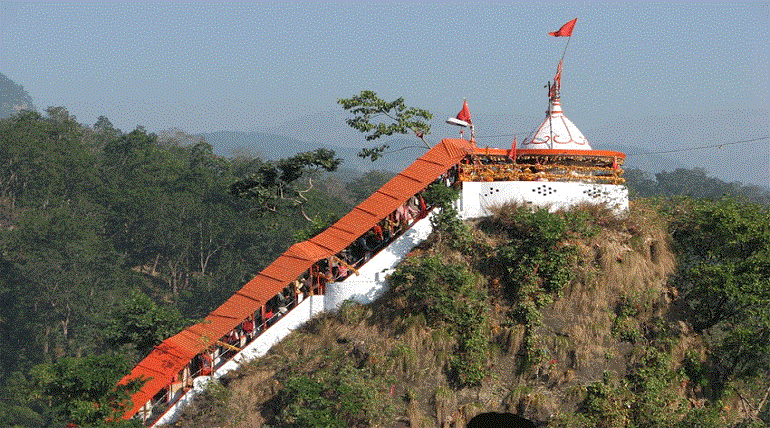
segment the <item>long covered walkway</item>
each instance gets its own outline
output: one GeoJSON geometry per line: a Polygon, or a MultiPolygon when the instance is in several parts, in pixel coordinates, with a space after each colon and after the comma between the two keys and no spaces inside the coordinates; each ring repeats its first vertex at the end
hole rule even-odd
{"type": "Polygon", "coordinates": [[[328,282],[337,282],[357,273],[376,252],[389,245],[419,218],[425,216],[428,210],[419,195],[430,183],[443,176],[467,155],[474,152],[475,146],[470,141],[454,139],[440,142],[328,229],[309,240],[295,244],[202,321],[163,341],[121,381],[120,385],[135,381],[144,382],[138,392],[132,395],[132,403],[123,418],[141,417],[146,423],[153,424],[161,414],[195,388],[196,379],[213,376],[235,355],[268,331],[279,320],[304,301],[325,293],[328,282]]]}

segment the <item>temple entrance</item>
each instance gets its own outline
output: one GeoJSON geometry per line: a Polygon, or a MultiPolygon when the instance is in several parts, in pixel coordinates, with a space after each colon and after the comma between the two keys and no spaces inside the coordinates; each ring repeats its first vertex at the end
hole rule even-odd
{"type": "Polygon", "coordinates": [[[535,426],[532,421],[511,413],[505,413],[489,412],[480,414],[471,419],[466,426],[466,428],[534,428],[535,426]]]}

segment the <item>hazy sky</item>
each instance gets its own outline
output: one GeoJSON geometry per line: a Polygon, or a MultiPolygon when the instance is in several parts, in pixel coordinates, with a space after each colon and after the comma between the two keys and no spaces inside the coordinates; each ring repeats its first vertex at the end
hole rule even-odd
{"type": "MultiPolygon", "coordinates": [[[[578,19],[565,59],[562,98],[568,116],[581,128],[603,126],[639,116],[702,115],[717,110],[749,109],[766,116],[769,96],[770,16],[768,3],[716,4],[573,4],[548,2],[468,5],[465,1],[450,4],[313,4],[291,5],[182,3],[1,3],[0,71],[25,88],[39,108],[63,105],[82,123],[92,124],[103,114],[125,132],[141,124],[152,132],[177,126],[189,132],[275,128],[300,116],[342,110],[335,100],[369,88],[388,100],[403,96],[408,104],[432,110],[437,123],[458,111],[467,96],[476,125],[481,128],[480,118],[512,119],[504,127],[513,132],[535,125],[516,123],[518,117],[541,117],[546,105],[545,83],[551,79],[567,39],[547,36],[573,17],[578,19]]],[[[746,130],[746,138],[766,135],[765,130],[746,130]]]]}

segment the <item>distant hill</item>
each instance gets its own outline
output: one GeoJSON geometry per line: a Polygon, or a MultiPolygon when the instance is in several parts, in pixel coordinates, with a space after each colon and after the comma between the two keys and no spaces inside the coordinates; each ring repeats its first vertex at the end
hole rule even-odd
{"type": "MultiPolygon", "coordinates": [[[[584,123],[577,117],[572,117],[595,149],[620,150],[628,155],[625,168],[637,168],[652,174],[684,168],[703,168],[709,175],[728,182],[748,183],[770,187],[770,140],[733,144],[737,141],[769,136],[768,110],[723,110],[718,108],[705,113],[667,116],[628,117],[607,116],[607,123],[584,123]],[[709,148],[691,150],[687,149],[713,145],[709,148]]],[[[378,169],[401,170],[422,153],[421,149],[408,149],[395,152],[374,163],[356,157],[357,150],[375,145],[345,124],[346,112],[341,111],[323,111],[286,120],[281,126],[265,129],[254,129],[255,133],[242,141],[259,145],[258,134],[285,136],[287,143],[296,145],[297,151],[308,150],[321,146],[335,149],[345,160],[347,167],[359,169],[378,169]]],[[[541,115],[529,114],[516,116],[502,115],[475,116],[479,146],[510,147],[513,133],[518,133],[519,142],[527,135],[520,132],[532,130],[542,119],[541,115]]],[[[445,137],[457,137],[458,129],[439,120],[445,115],[435,112],[435,119],[428,139],[433,145],[445,137]]],[[[395,149],[420,144],[416,138],[406,136],[383,142],[395,149]]],[[[216,140],[210,139],[219,153],[227,154],[228,147],[219,148],[216,140]]],[[[269,147],[265,152],[269,158],[276,147],[269,147]]]]}
{"type": "MultiPolygon", "coordinates": [[[[242,132],[223,131],[210,133],[198,134],[212,145],[215,153],[222,156],[231,156],[235,154],[246,154],[272,160],[284,158],[300,152],[314,150],[320,147],[328,148],[335,151],[338,157],[344,159],[343,166],[354,170],[365,171],[376,169],[382,169],[399,172],[409,165],[425,151],[418,149],[409,149],[391,153],[386,157],[375,162],[357,157],[359,147],[342,146],[334,144],[302,141],[288,136],[261,132],[242,132]]],[[[395,148],[402,147],[406,145],[414,145],[420,141],[404,139],[395,139],[385,142],[395,148]]]]}
{"type": "MultiPolygon", "coordinates": [[[[230,156],[236,154],[247,154],[273,160],[284,158],[299,152],[313,150],[319,147],[323,147],[334,150],[339,158],[344,159],[343,166],[352,170],[363,171],[378,169],[399,172],[407,167],[424,152],[416,138],[395,138],[382,142],[391,146],[390,153],[374,162],[357,156],[360,147],[341,146],[333,144],[325,144],[311,143],[283,135],[279,135],[262,132],[229,132],[200,133],[214,148],[214,152],[223,156],[230,156]]],[[[628,157],[623,168],[630,169],[639,169],[652,175],[662,171],[673,171],[689,167],[680,161],[660,155],[637,155],[628,157]]],[[[638,146],[609,144],[601,146],[602,149],[618,151],[630,154],[648,152],[638,146]]],[[[479,141],[480,147],[486,145],[483,141],[479,141]]],[[[361,146],[374,145],[362,142],[361,146]]]]}
{"type": "Polygon", "coordinates": [[[31,98],[24,88],[0,72],[0,119],[7,118],[21,110],[36,110],[31,98]]]}

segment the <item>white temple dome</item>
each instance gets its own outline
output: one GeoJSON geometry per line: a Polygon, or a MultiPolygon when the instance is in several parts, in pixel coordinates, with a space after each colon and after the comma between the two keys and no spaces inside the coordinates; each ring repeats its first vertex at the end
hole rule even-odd
{"type": "Polygon", "coordinates": [[[557,149],[580,150],[592,150],[586,138],[581,132],[564,114],[559,99],[557,98],[551,100],[549,109],[544,120],[535,133],[533,137],[525,139],[522,143],[523,148],[528,149],[557,149]]]}

